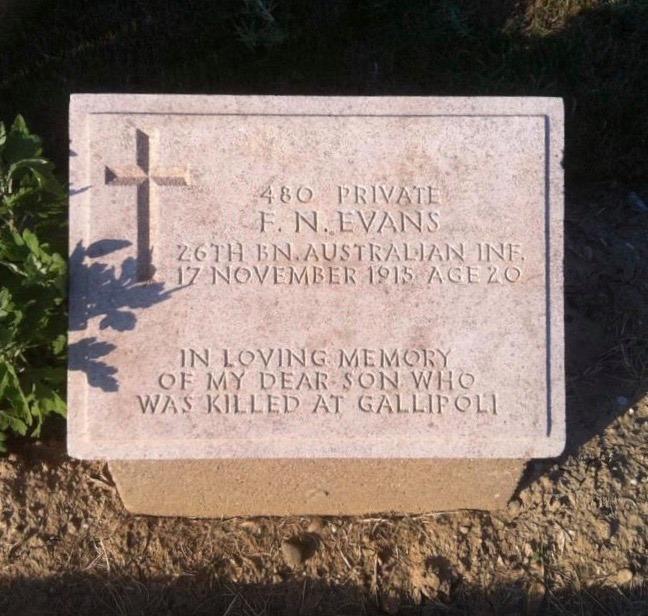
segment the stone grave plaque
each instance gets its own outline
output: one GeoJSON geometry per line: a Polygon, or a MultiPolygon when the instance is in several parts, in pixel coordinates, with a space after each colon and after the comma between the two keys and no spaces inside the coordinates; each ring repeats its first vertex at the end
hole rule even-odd
{"type": "Polygon", "coordinates": [[[74,95],[71,104],[69,453],[75,457],[116,460],[257,459],[531,458],[559,455],[565,443],[563,358],[562,203],[563,102],[546,98],[465,98],[74,95]]]}

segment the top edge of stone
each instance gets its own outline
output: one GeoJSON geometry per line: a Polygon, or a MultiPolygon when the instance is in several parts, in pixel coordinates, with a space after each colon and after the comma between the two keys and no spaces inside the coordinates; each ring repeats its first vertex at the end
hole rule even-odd
{"type": "Polygon", "coordinates": [[[157,113],[173,112],[180,106],[184,112],[205,113],[216,110],[223,113],[280,113],[286,110],[293,112],[297,109],[303,113],[361,113],[369,115],[376,113],[416,113],[461,114],[480,113],[510,115],[552,115],[556,119],[563,114],[564,106],[562,97],[492,96],[458,97],[430,96],[354,96],[212,95],[176,94],[97,94],[73,93],[70,97],[70,112],[75,113],[129,113],[150,111],[153,105],[157,113]]]}

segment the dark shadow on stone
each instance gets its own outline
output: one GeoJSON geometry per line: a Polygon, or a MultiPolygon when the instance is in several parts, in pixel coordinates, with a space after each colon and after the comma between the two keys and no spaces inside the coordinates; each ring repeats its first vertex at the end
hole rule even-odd
{"type": "Polygon", "coordinates": [[[70,345],[68,352],[68,369],[72,371],[79,370],[86,372],[88,382],[90,386],[99,388],[107,392],[118,391],[118,382],[116,376],[118,369],[107,364],[99,359],[107,355],[117,347],[113,344],[97,341],[96,337],[88,337],[70,345]]]}
{"type": "Polygon", "coordinates": [[[105,239],[107,240],[100,240],[92,243],[88,248],[86,253],[89,258],[97,258],[105,256],[114,251],[130,246],[132,244],[127,240],[105,239]]]}
{"type": "Polygon", "coordinates": [[[79,194],[83,193],[90,189],[91,187],[90,185],[82,187],[77,189],[72,187],[71,183],[68,187],[68,194],[71,196],[75,196],[79,194]]]}
{"type": "MultiPolygon", "coordinates": [[[[146,309],[171,297],[180,287],[167,290],[163,282],[138,282],[136,275],[136,260],[130,257],[123,259],[118,273],[115,267],[96,260],[131,245],[130,241],[115,239],[102,239],[85,248],[79,242],[70,256],[70,313],[69,326],[71,331],[82,331],[86,329],[90,320],[99,318],[99,330],[112,329],[121,332],[133,331],[137,323],[136,310],[146,309]]],[[[86,373],[89,385],[110,393],[118,390],[117,369],[105,360],[116,348],[114,344],[103,341],[91,336],[69,345],[69,370],[80,370],[86,373]]]]}

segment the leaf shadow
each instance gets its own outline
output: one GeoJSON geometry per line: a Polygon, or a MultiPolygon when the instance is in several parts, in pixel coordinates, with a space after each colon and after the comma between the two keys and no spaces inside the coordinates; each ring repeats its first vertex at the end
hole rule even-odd
{"type": "MultiPolygon", "coordinates": [[[[180,287],[165,290],[165,283],[156,281],[139,282],[137,278],[137,260],[129,256],[123,260],[119,268],[99,260],[132,244],[128,240],[102,239],[84,247],[82,242],[78,242],[70,256],[70,296],[69,329],[75,332],[87,330],[90,321],[99,318],[99,330],[134,331],[137,323],[137,310],[142,310],[169,299],[180,287]]],[[[88,384],[107,392],[116,392],[119,388],[118,369],[107,362],[106,358],[116,349],[116,345],[93,336],[88,336],[70,344],[68,348],[68,367],[70,371],[85,371],[88,384]]]]}

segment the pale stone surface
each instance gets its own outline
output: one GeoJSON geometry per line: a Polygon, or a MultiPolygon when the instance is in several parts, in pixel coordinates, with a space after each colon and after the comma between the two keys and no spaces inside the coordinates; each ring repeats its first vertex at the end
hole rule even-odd
{"type": "Polygon", "coordinates": [[[108,463],[126,509],[137,514],[170,516],[213,517],[247,515],[355,515],[389,512],[419,513],[463,509],[493,510],[504,508],[516,488],[524,467],[524,461],[508,459],[403,460],[396,459],[374,460],[289,459],[277,460],[171,460],[115,461],[108,463]]]}
{"type": "Polygon", "coordinates": [[[563,318],[562,313],[562,101],[543,98],[360,98],[78,95],[71,101],[71,311],[69,399],[69,452],[76,457],[118,459],[339,458],[525,458],[558,455],[564,446],[563,318]]]}

